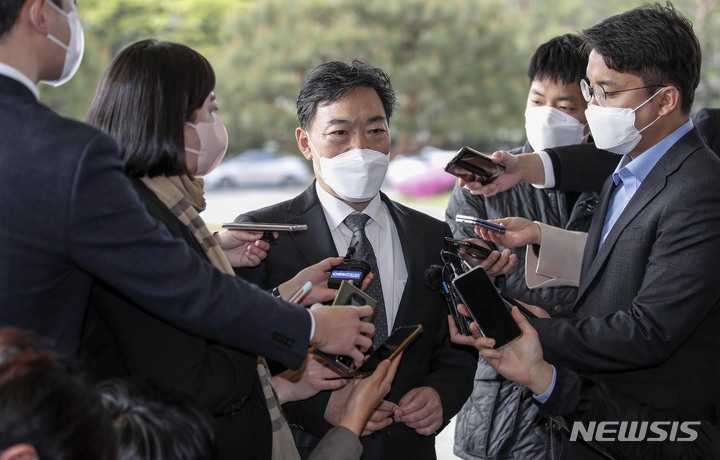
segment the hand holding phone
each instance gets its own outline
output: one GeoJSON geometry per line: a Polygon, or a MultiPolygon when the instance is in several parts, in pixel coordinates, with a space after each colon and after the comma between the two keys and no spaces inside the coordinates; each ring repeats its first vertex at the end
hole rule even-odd
{"type": "Polygon", "coordinates": [[[495,348],[502,348],[521,336],[521,331],[512,316],[510,311],[487,274],[480,265],[454,278],[453,283],[455,289],[483,336],[495,339],[495,348]]]}
{"type": "MultiPolygon", "coordinates": [[[[347,305],[360,307],[367,305],[371,306],[375,310],[377,302],[371,297],[357,287],[346,281],[341,281],[340,287],[332,305],[347,305]]],[[[313,352],[319,358],[329,367],[342,376],[354,375],[355,369],[354,361],[352,357],[344,355],[337,355],[326,353],[317,349],[313,352]]],[[[375,315],[363,318],[364,322],[371,322],[375,315]]]]}
{"type": "Polygon", "coordinates": [[[355,376],[362,377],[372,374],[380,363],[387,359],[392,360],[408,347],[413,340],[422,332],[423,328],[421,324],[397,327],[390,335],[366,360],[360,368],[355,371],[355,376]]]}
{"type": "Polygon", "coordinates": [[[478,182],[484,185],[492,182],[500,176],[505,171],[505,165],[501,163],[495,164],[489,155],[477,151],[469,147],[465,146],[460,149],[457,154],[445,167],[445,171],[458,177],[467,182],[478,182]]]}

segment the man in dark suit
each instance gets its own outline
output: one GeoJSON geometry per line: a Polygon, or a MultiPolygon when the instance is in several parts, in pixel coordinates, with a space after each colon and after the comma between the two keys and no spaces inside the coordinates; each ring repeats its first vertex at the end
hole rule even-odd
{"type": "MultiPolygon", "coordinates": [[[[584,246],[576,305],[568,318],[537,319],[531,322],[539,334],[548,362],[569,367],[617,388],[653,408],[670,411],[668,417],[717,423],[720,413],[720,274],[716,267],[720,256],[720,192],[715,185],[720,174],[720,160],[703,142],[689,117],[700,69],[700,48],[690,23],[671,6],[656,5],[638,8],[608,19],[582,33],[591,50],[584,93],[591,104],[586,115],[597,146],[623,156],[602,190],[599,206],[584,246]]],[[[574,148],[557,148],[552,154],[553,166],[544,170],[536,153],[520,158],[497,154],[498,161],[509,161],[508,176],[488,189],[472,186],[477,192],[494,193],[518,179],[542,184],[552,170],[565,186],[571,185],[573,174],[598,175],[585,169],[574,148]]],[[[540,239],[536,235],[522,243],[541,243],[540,252],[559,253],[546,245],[547,234],[544,228],[540,239]]],[[[591,454],[572,441],[567,450],[574,459],[591,454]]],[[[500,244],[518,234],[510,231],[503,238],[480,231],[500,244]]]]}
{"type": "MultiPolygon", "coordinates": [[[[345,255],[348,251],[362,252],[368,247],[362,242],[369,240],[373,254],[364,257],[373,267],[375,277],[367,291],[380,302],[375,315],[376,335],[386,335],[401,325],[423,324],[424,332],[405,352],[391,391],[366,426],[363,441],[365,458],[435,458],[434,436],[461,407],[472,389],[476,354],[450,345],[446,318],[447,311],[440,297],[425,284],[424,273],[431,265],[440,263],[440,252],[444,247],[444,236],[451,236],[448,226],[442,222],[392,201],[379,191],[387,169],[390,141],[389,123],[395,102],[394,92],[385,72],[354,60],[350,65],[340,62],[327,62],[313,70],[299,93],[297,109],[300,124],[295,133],[299,150],[313,163],[316,181],[298,196],[288,201],[239,216],[237,221],[258,221],[307,224],[309,230],[281,236],[269,253],[267,259],[256,268],[243,270],[242,275],[268,289],[290,273],[329,256],[345,255]],[[351,229],[353,216],[361,216],[365,229],[351,229]]],[[[307,439],[306,433],[321,437],[337,419],[337,409],[346,397],[346,391],[340,390],[331,393],[326,391],[309,400],[284,406],[289,422],[306,431],[298,438],[307,439]]]]}
{"type": "Polygon", "coordinates": [[[233,276],[220,273],[148,215],[123,171],[117,146],[110,137],[82,123],[63,118],[38,102],[37,82],[42,81],[57,85],[70,80],[82,57],[82,29],[72,0],[8,0],[0,3],[0,197],[0,324],[30,329],[54,341],[59,352],[75,359],[90,289],[95,278],[109,284],[152,313],[194,334],[298,367],[303,363],[308,345],[314,342],[330,351],[353,353],[359,362],[363,356],[354,346],[370,347],[370,340],[360,334],[367,326],[360,321],[361,310],[352,307],[334,308],[317,305],[310,311],[288,304],[233,276]]]}

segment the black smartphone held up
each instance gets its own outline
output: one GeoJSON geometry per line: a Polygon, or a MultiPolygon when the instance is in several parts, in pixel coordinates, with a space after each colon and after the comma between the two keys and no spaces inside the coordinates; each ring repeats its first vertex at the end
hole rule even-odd
{"type": "Polygon", "coordinates": [[[469,241],[463,240],[459,240],[448,237],[445,238],[446,243],[457,249],[463,248],[465,252],[474,258],[479,259],[485,259],[491,254],[492,250],[478,245],[469,241]]]}
{"type": "Polygon", "coordinates": [[[482,184],[489,184],[499,177],[505,171],[505,165],[501,163],[497,164],[493,163],[490,156],[466,146],[460,149],[457,154],[445,167],[445,171],[462,179],[466,182],[479,182],[482,184]]]}
{"type": "MultiPolygon", "coordinates": [[[[368,305],[372,307],[374,313],[377,304],[376,300],[371,297],[357,287],[345,281],[341,281],[340,287],[332,305],[342,305],[363,306],[368,305]]],[[[353,375],[355,370],[354,362],[351,356],[329,354],[316,349],[314,354],[341,376],[353,375]]],[[[363,318],[364,322],[372,322],[373,316],[363,318]]]]}
{"type": "Polygon", "coordinates": [[[521,336],[521,332],[504,301],[485,271],[480,265],[454,278],[453,284],[457,292],[483,336],[492,338],[496,341],[495,349],[504,347],[521,336]]]}
{"type": "Polygon", "coordinates": [[[456,217],[456,222],[461,223],[467,224],[475,226],[479,226],[488,230],[496,232],[503,234],[506,232],[506,228],[504,226],[487,220],[472,216],[458,214],[456,217]]]}
{"type": "Polygon", "coordinates": [[[388,359],[392,360],[401,352],[422,332],[423,328],[421,324],[397,327],[392,333],[367,359],[359,369],[355,372],[355,376],[364,377],[372,374],[380,363],[384,360],[388,359]]]}

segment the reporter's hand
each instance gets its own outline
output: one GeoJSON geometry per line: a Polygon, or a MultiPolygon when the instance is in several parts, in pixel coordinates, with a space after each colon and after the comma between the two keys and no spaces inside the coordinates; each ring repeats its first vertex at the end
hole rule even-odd
{"type": "Polygon", "coordinates": [[[507,274],[517,263],[517,255],[513,253],[508,249],[504,249],[502,252],[495,250],[484,260],[479,264],[487,273],[494,283],[496,277],[507,274]]]}
{"type": "Polygon", "coordinates": [[[343,262],[343,257],[331,257],[323,260],[302,270],[292,279],[281,284],[278,288],[283,299],[288,299],[309,280],[313,285],[309,293],[304,297],[300,303],[304,305],[311,305],[315,303],[329,301],[335,298],[337,290],[328,288],[327,283],[330,273],[333,267],[338,265],[343,262]]]}
{"type": "Polygon", "coordinates": [[[402,354],[400,354],[393,361],[387,360],[382,361],[371,375],[363,379],[354,381],[352,391],[341,411],[339,419],[339,425],[345,426],[359,436],[364,436],[384,428],[393,423],[392,414],[397,410],[398,406],[391,402],[383,400],[391,388],[402,354]]]}
{"type": "MultiPolygon", "coordinates": [[[[259,232],[243,230],[223,230],[214,234],[215,239],[228,260],[233,267],[254,267],[260,264],[267,256],[267,252],[270,248],[269,242],[262,240],[263,232],[259,232]]],[[[278,232],[274,232],[274,238],[278,237],[278,232]]]]}
{"type": "Polygon", "coordinates": [[[398,407],[394,415],[394,420],[400,423],[404,423],[409,427],[413,429],[419,434],[425,436],[429,436],[433,434],[442,426],[443,418],[443,412],[442,403],[439,395],[436,390],[431,387],[419,387],[411,390],[399,400],[398,407]]]}
{"type": "Polygon", "coordinates": [[[542,394],[549,388],[552,381],[552,367],[543,358],[542,348],[536,331],[517,307],[513,307],[512,314],[514,319],[522,331],[522,336],[517,340],[498,350],[492,348],[496,342],[491,338],[485,338],[481,337],[476,339],[476,346],[485,360],[503,376],[526,386],[536,394],[542,394]]]}
{"type": "Polygon", "coordinates": [[[450,335],[450,341],[456,344],[474,347],[475,345],[475,338],[472,336],[466,336],[460,332],[452,315],[448,315],[448,323],[450,335]]]}
{"type": "Polygon", "coordinates": [[[460,187],[464,187],[475,195],[492,196],[509,189],[522,182],[541,184],[545,182],[544,168],[540,156],[535,153],[530,153],[513,155],[505,151],[497,151],[492,154],[492,161],[495,163],[503,163],[506,167],[504,172],[490,184],[483,185],[478,182],[473,182],[467,183],[460,179],[458,183],[460,187]]]}
{"type": "Polygon", "coordinates": [[[280,404],[307,399],[324,390],[336,390],[345,386],[348,382],[343,379],[337,379],[338,375],[332,370],[319,361],[313,353],[309,353],[302,367],[297,370],[287,370],[277,375],[272,377],[272,383],[278,397],[280,404]]]}
{"type": "Polygon", "coordinates": [[[479,226],[474,227],[475,232],[482,238],[505,248],[515,248],[531,244],[540,244],[541,240],[541,231],[540,227],[537,223],[521,217],[508,217],[499,219],[493,219],[490,221],[503,225],[506,229],[505,233],[495,232],[479,226]]]}
{"type": "Polygon", "coordinates": [[[371,322],[363,322],[361,318],[370,317],[374,310],[369,306],[328,306],[316,304],[311,307],[310,311],[315,320],[315,332],[310,344],[327,353],[351,356],[358,367],[364,362],[363,352],[370,348],[372,344],[371,338],[375,332],[375,327],[371,322]]]}

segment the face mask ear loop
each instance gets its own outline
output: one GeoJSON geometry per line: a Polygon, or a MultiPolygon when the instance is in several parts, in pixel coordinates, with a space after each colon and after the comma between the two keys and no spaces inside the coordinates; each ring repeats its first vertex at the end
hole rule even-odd
{"type": "MultiPolygon", "coordinates": [[[[664,86],[661,88],[649,98],[639,106],[635,109],[632,111],[634,112],[646,104],[656,96],[662,91],[666,88],[664,86]]],[[[659,114],[658,117],[653,121],[645,127],[638,131],[638,133],[641,133],[650,127],[660,119],[661,117],[659,114]]]]}
{"type": "Polygon", "coordinates": [[[640,108],[646,104],[656,96],[663,90],[665,89],[665,86],[663,86],[655,93],[633,110],[633,112],[637,111],[640,108]]]}

